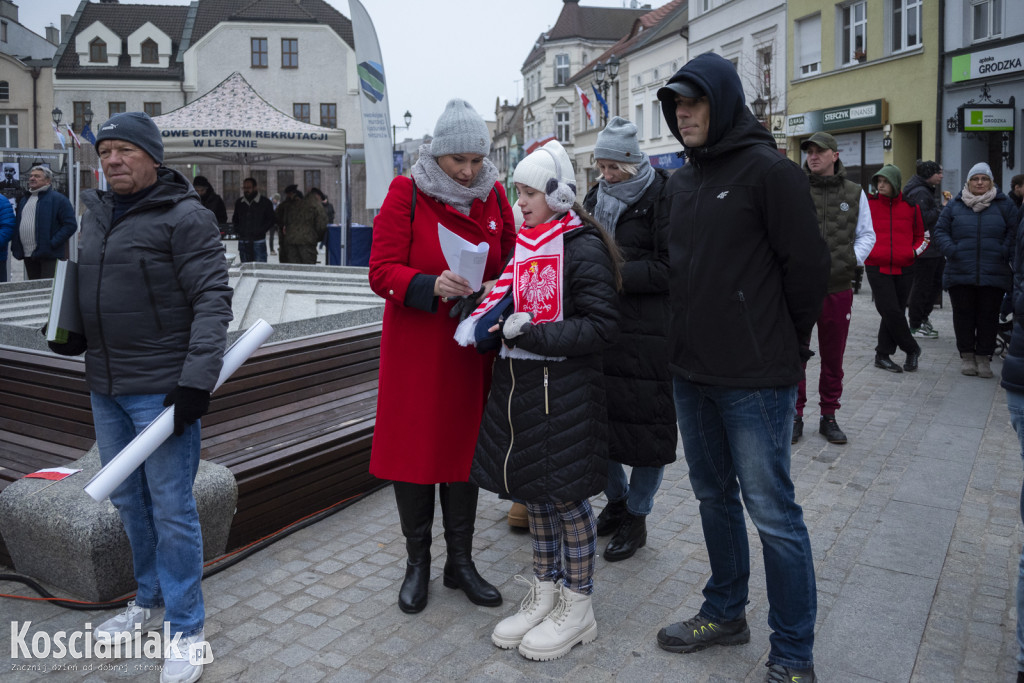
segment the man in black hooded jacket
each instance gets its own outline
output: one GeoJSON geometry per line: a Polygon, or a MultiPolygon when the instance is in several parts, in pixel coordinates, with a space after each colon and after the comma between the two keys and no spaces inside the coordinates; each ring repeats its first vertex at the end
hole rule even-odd
{"type": "Polygon", "coordinates": [[[698,500],[712,574],[704,589],[704,602],[696,617],[660,629],[657,644],[670,652],[693,652],[710,646],[746,643],[750,636],[745,617],[749,574],[749,553],[740,492],[763,543],[771,633],[767,680],[787,680],[798,675],[804,683],[813,683],[813,633],[816,611],[816,588],[810,542],[790,476],[790,445],[797,389],[811,333],[825,295],[830,263],[828,248],[820,235],[805,173],[777,151],[773,137],[745,107],[742,87],[733,64],[709,52],[690,61],[657,92],[670,130],[683,145],[688,163],[669,179],[663,204],[669,212],[670,289],[671,293],[670,356],[677,415],[692,487],[698,500]]]}

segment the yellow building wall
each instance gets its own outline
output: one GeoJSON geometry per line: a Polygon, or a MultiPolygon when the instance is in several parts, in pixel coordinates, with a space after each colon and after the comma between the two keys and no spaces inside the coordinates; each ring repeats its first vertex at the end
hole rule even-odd
{"type": "MultiPolygon", "coordinates": [[[[792,69],[798,69],[794,31],[798,20],[821,13],[821,74],[795,81],[793,71],[789,75],[787,102],[789,115],[883,98],[888,106],[888,120],[883,122],[891,125],[892,148],[884,152],[885,163],[898,165],[905,181],[914,173],[917,157],[917,129],[921,132],[920,159],[936,159],[936,127],[944,124],[938,120],[938,76],[941,63],[939,48],[939,17],[940,3],[935,0],[924,0],[922,20],[922,47],[894,55],[885,55],[887,23],[884,0],[867,0],[867,60],[857,66],[837,69],[837,23],[841,23],[840,4],[818,0],[789,0],[787,33],[788,61],[792,69]]],[[[800,153],[797,139],[790,139],[788,155],[799,162],[800,153]]]]}

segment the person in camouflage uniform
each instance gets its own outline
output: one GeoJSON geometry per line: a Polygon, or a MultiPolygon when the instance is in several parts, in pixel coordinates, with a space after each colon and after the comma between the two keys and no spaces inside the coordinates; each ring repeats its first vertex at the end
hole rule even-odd
{"type": "Polygon", "coordinates": [[[317,245],[323,241],[327,227],[327,219],[326,212],[315,194],[304,197],[294,184],[285,189],[286,200],[279,205],[275,213],[277,223],[281,229],[281,237],[280,262],[312,265],[317,263],[317,245]]]}

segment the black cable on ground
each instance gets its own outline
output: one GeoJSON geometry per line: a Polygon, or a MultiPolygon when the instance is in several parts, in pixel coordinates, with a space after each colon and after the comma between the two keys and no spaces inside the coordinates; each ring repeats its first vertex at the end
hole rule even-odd
{"type": "MultiPolygon", "coordinates": [[[[203,575],[204,580],[211,577],[259,551],[294,533],[326,518],[379,490],[390,484],[384,481],[363,493],[341,501],[290,524],[239,549],[221,556],[203,565],[207,568],[203,575]]],[[[72,610],[93,611],[116,609],[125,607],[134,593],[115,600],[103,602],[80,601],[55,597],[32,578],[18,574],[0,574],[0,581],[5,581],[21,583],[35,591],[41,598],[0,593],[0,598],[20,599],[34,601],[42,601],[72,610]]]]}

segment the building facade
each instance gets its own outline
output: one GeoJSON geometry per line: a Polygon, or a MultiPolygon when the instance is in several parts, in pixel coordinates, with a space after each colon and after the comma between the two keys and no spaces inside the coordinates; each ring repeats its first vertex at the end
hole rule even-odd
{"type": "Polygon", "coordinates": [[[969,169],[981,160],[987,162],[994,172],[996,184],[1006,191],[1010,191],[1010,178],[1021,173],[1024,144],[1020,129],[1024,124],[1024,12],[1024,3],[1007,0],[946,0],[943,32],[945,47],[941,76],[942,113],[940,135],[946,183],[953,192],[962,187],[969,169]]]}
{"type": "Polygon", "coordinates": [[[785,151],[787,142],[784,127],[784,117],[787,110],[786,91],[787,72],[786,29],[787,3],[783,0],[694,0],[690,7],[689,50],[692,55],[713,52],[731,61],[736,68],[742,83],[747,104],[773,133],[781,150],[785,151]]]}
{"type": "Polygon", "coordinates": [[[24,148],[51,147],[52,140],[51,113],[53,108],[52,59],[59,41],[59,31],[53,27],[48,28],[48,39],[37,35],[19,22],[18,6],[9,0],[0,0],[0,148],[24,148]]]}
{"type": "Polygon", "coordinates": [[[874,173],[888,162],[899,166],[905,179],[914,173],[917,159],[939,159],[939,69],[942,51],[939,3],[916,0],[792,0],[788,3],[787,50],[788,83],[786,129],[789,156],[802,164],[800,142],[821,129],[835,135],[848,178],[867,188],[874,173]]]}

